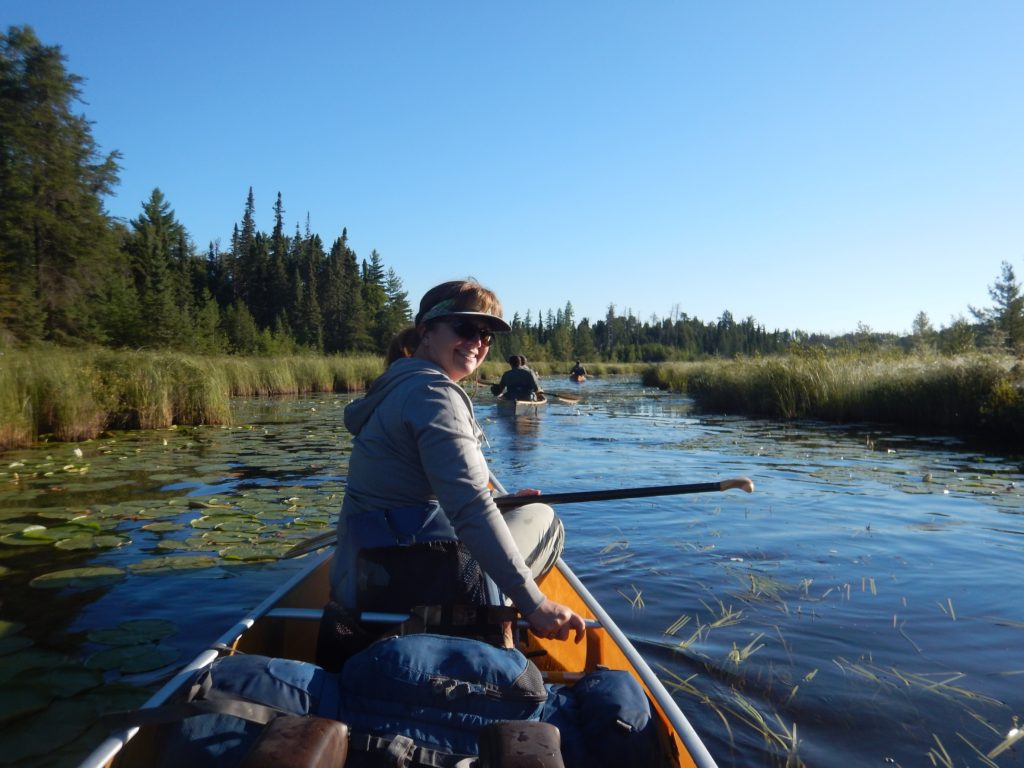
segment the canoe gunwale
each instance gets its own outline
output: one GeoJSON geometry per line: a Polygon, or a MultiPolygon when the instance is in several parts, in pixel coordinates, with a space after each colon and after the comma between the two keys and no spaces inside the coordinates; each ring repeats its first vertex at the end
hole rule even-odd
{"type": "MultiPolygon", "coordinates": [[[[214,641],[214,646],[233,646],[241,635],[255,624],[256,620],[265,615],[289,592],[307,578],[326,560],[333,554],[333,550],[328,548],[312,555],[310,561],[283,584],[276,589],[245,617],[214,641]]],[[[222,654],[218,647],[211,647],[201,651],[143,704],[142,709],[160,706],[168,701],[196,671],[210,664],[222,654]]],[[[121,730],[110,735],[79,764],[78,768],[103,768],[110,765],[112,761],[127,743],[140,730],[137,726],[121,730]]]]}

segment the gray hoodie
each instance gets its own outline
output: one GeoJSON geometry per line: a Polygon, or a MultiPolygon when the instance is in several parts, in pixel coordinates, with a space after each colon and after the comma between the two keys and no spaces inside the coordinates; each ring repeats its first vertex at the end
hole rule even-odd
{"type": "MultiPolygon", "coordinates": [[[[414,506],[436,498],[460,539],[491,578],[525,616],[533,612],[544,599],[488,490],[489,472],[480,447],[484,434],[474,417],[471,399],[436,363],[416,358],[402,358],[392,363],[364,397],[347,405],[344,414],[345,427],[354,435],[346,492],[338,525],[339,543],[345,536],[348,515],[414,506]]],[[[349,567],[340,545],[332,565],[333,599],[342,601],[349,567]]]]}

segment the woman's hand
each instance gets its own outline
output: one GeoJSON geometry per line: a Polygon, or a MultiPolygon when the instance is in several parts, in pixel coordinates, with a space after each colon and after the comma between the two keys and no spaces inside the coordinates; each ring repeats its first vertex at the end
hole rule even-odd
{"type": "Polygon", "coordinates": [[[578,644],[583,640],[585,629],[585,623],[583,618],[566,606],[546,598],[539,607],[526,617],[532,632],[539,637],[550,639],[567,640],[571,631],[575,631],[574,641],[578,644]]]}

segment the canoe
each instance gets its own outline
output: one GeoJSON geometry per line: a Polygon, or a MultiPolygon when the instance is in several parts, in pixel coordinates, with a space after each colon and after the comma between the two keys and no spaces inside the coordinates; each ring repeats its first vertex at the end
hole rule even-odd
{"type": "MultiPolygon", "coordinates": [[[[538,584],[549,598],[569,606],[589,621],[585,639],[581,644],[536,638],[530,632],[521,632],[522,651],[531,657],[549,681],[568,683],[599,666],[628,670],[640,682],[651,699],[665,766],[715,768],[716,764],[701,739],[659,679],[613,621],[565,563],[561,560],[538,584]]],[[[239,652],[314,661],[320,617],[329,595],[329,571],[332,549],[306,556],[310,562],[293,577],[190,662],[142,706],[157,707],[175,698],[198,670],[206,666],[219,656],[239,652]]],[[[160,749],[155,739],[145,739],[146,726],[114,732],[81,763],[79,768],[133,768],[155,764],[154,755],[146,751],[160,749]],[[131,739],[131,748],[123,749],[131,739]]]]}
{"type": "Polygon", "coordinates": [[[535,414],[544,406],[548,405],[548,398],[542,398],[534,401],[520,400],[512,400],[504,398],[499,398],[497,402],[500,411],[512,414],[517,416],[527,414],[535,414]]]}
{"type": "Polygon", "coordinates": [[[574,382],[579,383],[585,382],[587,378],[585,374],[570,374],[569,379],[574,382]]]}

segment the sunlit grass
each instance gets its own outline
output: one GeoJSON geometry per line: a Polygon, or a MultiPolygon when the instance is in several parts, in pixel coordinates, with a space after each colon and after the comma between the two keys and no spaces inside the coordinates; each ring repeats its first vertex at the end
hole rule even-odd
{"type": "Polygon", "coordinates": [[[786,419],[809,418],[838,422],[882,422],[960,433],[984,433],[999,439],[1010,439],[1024,431],[1024,366],[1014,357],[978,353],[957,357],[924,356],[880,357],[807,350],[801,353],[775,357],[662,364],[646,368],[641,375],[645,385],[688,393],[702,410],[786,419]]]}
{"type": "Polygon", "coordinates": [[[629,602],[632,608],[637,609],[642,609],[645,605],[643,600],[642,593],[635,585],[631,584],[629,588],[633,591],[633,595],[628,595],[621,590],[615,590],[629,602]]]}
{"type": "Polygon", "coordinates": [[[41,348],[18,351],[4,351],[0,358],[0,450],[30,445],[38,440],[76,441],[96,438],[107,429],[163,429],[172,425],[231,424],[230,398],[362,390],[384,370],[384,359],[373,356],[339,357],[265,357],[261,358],[209,357],[171,352],[147,352],[130,350],[41,348]]]}

